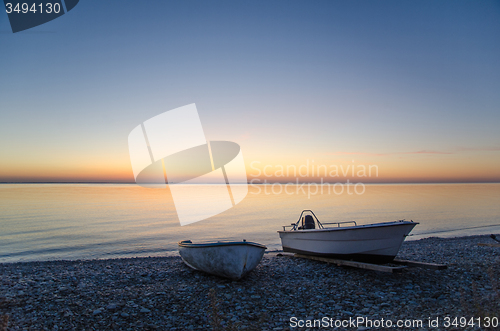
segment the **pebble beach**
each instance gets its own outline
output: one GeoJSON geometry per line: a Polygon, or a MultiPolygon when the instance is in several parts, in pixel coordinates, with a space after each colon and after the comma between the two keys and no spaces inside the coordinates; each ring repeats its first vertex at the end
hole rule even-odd
{"type": "Polygon", "coordinates": [[[500,269],[500,247],[477,245],[481,243],[495,244],[488,235],[456,238],[431,238],[404,242],[397,258],[432,263],[447,264],[447,270],[432,270],[417,268],[409,268],[395,274],[339,266],[311,260],[281,255],[277,252],[266,253],[255,270],[239,281],[227,280],[189,269],[178,256],[123,259],[0,263],[0,330],[307,330],[379,330],[390,329],[427,330],[494,330],[495,319],[500,317],[500,290],[498,284],[500,269]],[[406,327],[394,328],[396,322],[401,320],[406,327]],[[461,317],[467,319],[468,325],[460,325],[461,317]],[[352,321],[362,319],[363,323],[353,325],[352,321]]]}

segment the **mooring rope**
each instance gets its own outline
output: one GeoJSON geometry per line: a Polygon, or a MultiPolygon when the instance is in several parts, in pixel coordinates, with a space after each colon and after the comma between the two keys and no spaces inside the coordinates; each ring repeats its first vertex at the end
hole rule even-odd
{"type": "Polygon", "coordinates": [[[425,235],[438,233],[449,232],[465,230],[481,228],[485,228],[492,227],[500,226],[500,224],[491,224],[493,225],[488,225],[471,227],[455,229],[444,230],[432,231],[433,232],[418,233],[412,234],[415,235],[425,235]]]}

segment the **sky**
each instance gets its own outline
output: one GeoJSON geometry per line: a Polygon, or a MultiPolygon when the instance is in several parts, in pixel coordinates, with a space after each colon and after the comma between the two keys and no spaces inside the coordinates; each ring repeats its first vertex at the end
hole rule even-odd
{"type": "Polygon", "coordinates": [[[240,144],[249,180],[290,181],[437,182],[500,182],[500,1],[149,1],[145,2],[82,0],[73,10],[54,20],[28,30],[12,33],[6,13],[0,13],[0,182],[134,182],[127,139],[133,128],[151,117],[184,105],[196,104],[207,140],[228,140],[240,144]],[[330,170],[328,174],[312,175],[283,174],[280,169],[298,169],[322,166],[330,170]],[[368,176],[358,176],[358,170],[370,167],[378,171],[368,176]]]}

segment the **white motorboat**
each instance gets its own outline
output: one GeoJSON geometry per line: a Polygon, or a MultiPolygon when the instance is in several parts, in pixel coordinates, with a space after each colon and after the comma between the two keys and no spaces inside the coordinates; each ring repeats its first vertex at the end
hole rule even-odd
{"type": "Polygon", "coordinates": [[[179,252],[185,264],[194,269],[206,272],[215,275],[236,280],[241,278],[256,267],[260,262],[267,247],[261,244],[250,242],[244,240],[239,242],[221,242],[193,243],[189,240],[178,242],[179,252]]]}
{"type": "Polygon", "coordinates": [[[375,263],[386,263],[392,261],[397,254],[404,239],[418,223],[417,222],[401,220],[397,221],[363,225],[359,225],[354,221],[347,222],[321,223],[311,210],[303,210],[298,221],[289,226],[283,226],[283,231],[278,231],[282,242],[283,251],[307,255],[321,256],[375,263]],[[288,231],[286,227],[292,227],[288,231]],[[323,227],[329,225],[334,227],[323,227]]]}

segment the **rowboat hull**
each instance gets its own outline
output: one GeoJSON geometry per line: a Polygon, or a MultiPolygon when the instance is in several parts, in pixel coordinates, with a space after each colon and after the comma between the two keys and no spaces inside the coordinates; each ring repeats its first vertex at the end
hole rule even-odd
{"type": "Polygon", "coordinates": [[[263,245],[246,241],[238,242],[224,242],[202,243],[195,244],[189,241],[181,241],[179,244],[179,252],[185,264],[194,269],[222,277],[237,280],[243,277],[255,268],[260,262],[267,247],[263,245]]]}
{"type": "Polygon", "coordinates": [[[386,263],[392,261],[397,254],[405,238],[418,223],[402,221],[356,226],[305,230],[283,231],[278,231],[281,239],[284,252],[290,252],[308,255],[321,256],[375,263],[386,263]]]}

